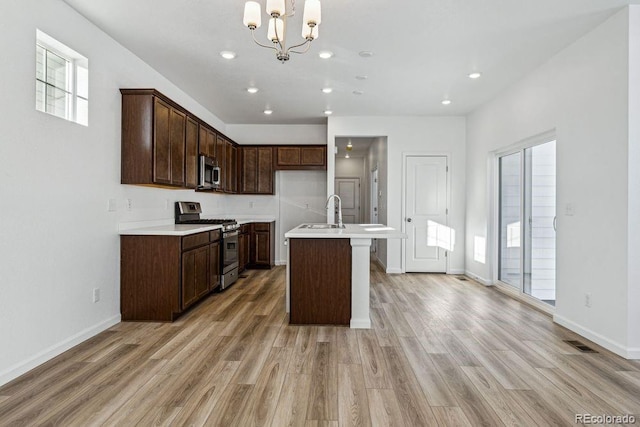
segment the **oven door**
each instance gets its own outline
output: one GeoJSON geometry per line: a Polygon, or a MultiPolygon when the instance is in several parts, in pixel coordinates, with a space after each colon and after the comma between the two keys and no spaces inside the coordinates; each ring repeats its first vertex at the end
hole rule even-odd
{"type": "Polygon", "coordinates": [[[238,267],[239,264],[238,231],[232,231],[223,233],[223,248],[222,252],[223,266],[223,274],[228,272],[238,267]]]}

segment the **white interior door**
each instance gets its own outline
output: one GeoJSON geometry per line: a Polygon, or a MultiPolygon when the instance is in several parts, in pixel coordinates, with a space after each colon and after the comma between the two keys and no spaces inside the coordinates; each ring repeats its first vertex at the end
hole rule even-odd
{"type": "Polygon", "coordinates": [[[361,223],[360,216],[360,178],[335,178],[335,187],[336,193],[340,196],[342,203],[342,209],[343,223],[347,223],[352,224],[361,223]]]}
{"type": "Polygon", "coordinates": [[[447,225],[447,156],[407,156],[406,161],[405,229],[409,239],[405,240],[406,272],[447,272],[446,252],[452,250],[455,238],[454,232],[447,225]]]}

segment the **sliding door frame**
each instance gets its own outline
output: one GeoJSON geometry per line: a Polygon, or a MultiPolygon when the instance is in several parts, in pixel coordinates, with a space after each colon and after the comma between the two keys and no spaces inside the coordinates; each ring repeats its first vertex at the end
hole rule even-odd
{"type": "Polygon", "coordinates": [[[520,284],[519,288],[499,280],[500,256],[500,158],[511,154],[522,153],[520,157],[521,166],[520,181],[520,189],[524,192],[525,178],[524,168],[525,164],[524,150],[539,145],[553,141],[557,141],[555,129],[553,129],[490,153],[488,157],[490,193],[489,202],[489,236],[491,236],[487,252],[491,254],[491,283],[501,291],[512,296],[549,314],[554,314],[556,308],[524,292],[524,249],[526,228],[524,218],[525,205],[524,200],[524,193],[521,194],[520,218],[521,222],[520,233],[521,248],[520,265],[520,284]]]}

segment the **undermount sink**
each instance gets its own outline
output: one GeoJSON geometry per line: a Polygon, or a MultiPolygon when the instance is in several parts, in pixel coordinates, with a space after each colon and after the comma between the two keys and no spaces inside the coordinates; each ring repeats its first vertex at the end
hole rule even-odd
{"type": "Polygon", "coordinates": [[[330,229],[345,228],[344,224],[341,228],[338,224],[303,224],[299,227],[301,228],[316,229],[330,229]]]}

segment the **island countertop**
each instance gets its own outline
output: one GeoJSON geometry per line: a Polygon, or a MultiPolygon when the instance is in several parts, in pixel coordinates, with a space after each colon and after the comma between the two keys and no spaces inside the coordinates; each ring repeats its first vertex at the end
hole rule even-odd
{"type": "Polygon", "coordinates": [[[382,224],[344,224],[346,228],[338,228],[316,229],[306,227],[311,224],[302,224],[297,227],[285,233],[285,238],[329,238],[338,239],[342,238],[371,239],[392,239],[397,238],[402,239],[407,238],[407,234],[382,224]]]}

